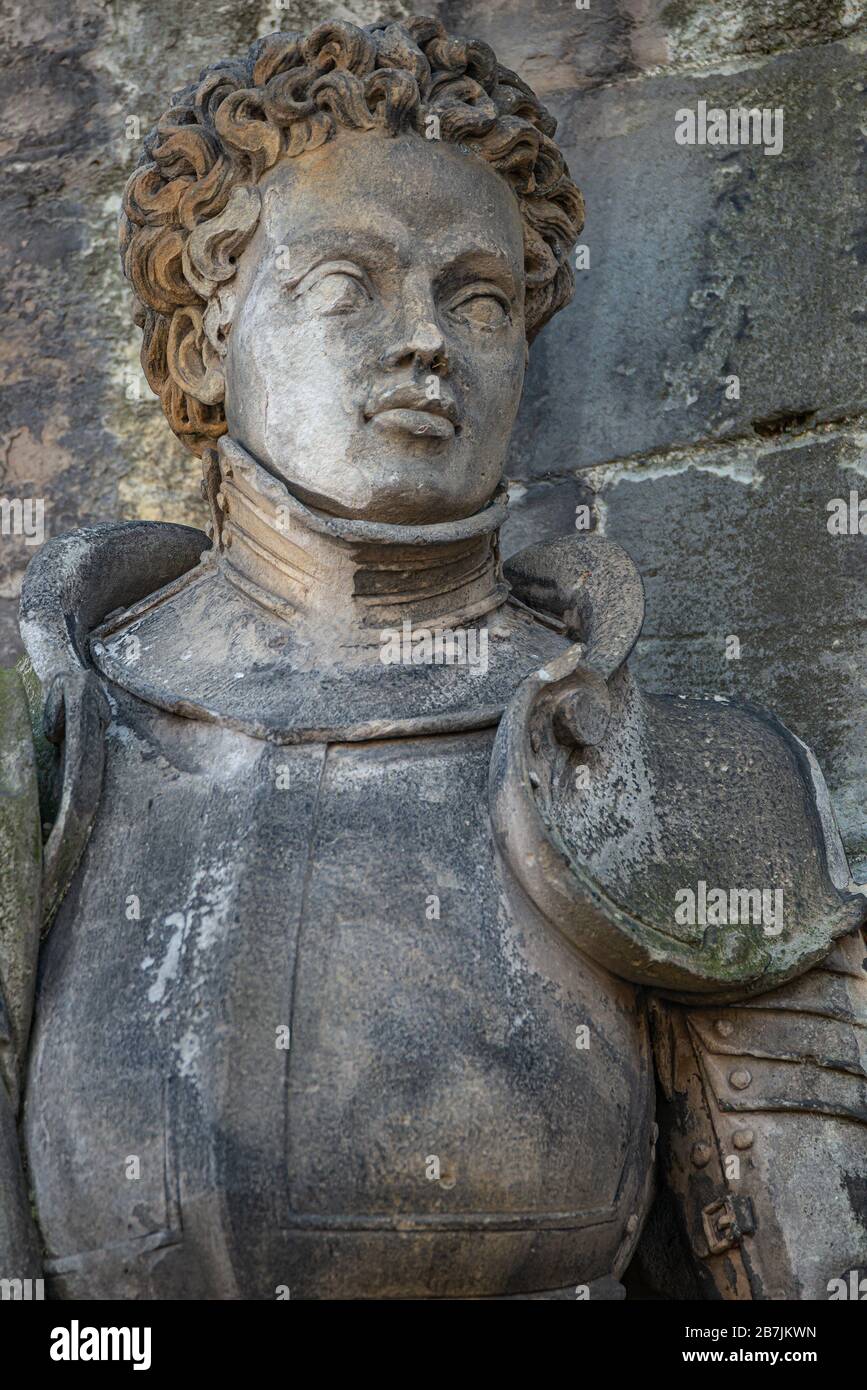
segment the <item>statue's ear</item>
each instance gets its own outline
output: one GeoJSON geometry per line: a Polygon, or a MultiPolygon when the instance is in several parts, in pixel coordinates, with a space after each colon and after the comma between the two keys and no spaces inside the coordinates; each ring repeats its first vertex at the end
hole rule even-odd
{"type": "Polygon", "coordinates": [[[204,316],[197,306],[182,306],[174,311],[169,331],[166,353],[168,369],[181,389],[202,403],[212,405],[224,400],[225,380],[222,363],[225,347],[214,343],[207,310],[204,316]]]}

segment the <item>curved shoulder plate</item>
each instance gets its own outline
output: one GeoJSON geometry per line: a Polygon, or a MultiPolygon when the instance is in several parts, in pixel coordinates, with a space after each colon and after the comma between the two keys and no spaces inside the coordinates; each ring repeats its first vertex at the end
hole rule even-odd
{"type": "Polygon", "coordinates": [[[523,888],[548,919],[585,954],[617,975],[689,1000],[699,995],[721,1001],[762,992],[800,974],[825,955],[834,939],[866,920],[866,890],[851,880],[822,775],[809,750],[765,710],[724,700],[643,695],[624,663],[635,639],[636,604],[624,610],[621,596],[631,585],[619,547],[588,552],[588,565],[579,564],[583,540],[568,543],[579,589],[571,605],[557,597],[561,612],[573,611],[582,640],[526,680],[511,701],[499,728],[491,769],[492,818],[500,850],[523,888]]]}
{"type": "Polygon", "coordinates": [[[43,714],[44,737],[58,748],[59,796],[52,787],[50,815],[54,822],[43,852],[42,924],[49,925],[84,852],[101,793],[104,759],[104,732],[110,717],[109,705],[90,663],[87,647],[89,632],[113,610],[130,605],[194,567],[208,543],[206,535],[193,528],[166,523],[132,522],[86,528],[51,539],[32,560],[23,579],[19,626],[33,671],[47,693],[43,714]]]}
{"type": "Polygon", "coordinates": [[[584,537],[572,536],[534,545],[512,556],[503,566],[513,596],[528,606],[548,612],[562,621],[566,634],[582,641],[584,664],[606,679],[627,660],[640,634],[645,610],[643,582],[633,560],[618,544],[595,534],[584,537]]]}
{"type": "Polygon", "coordinates": [[[37,676],[47,690],[54,675],[74,668],[85,669],[91,665],[85,646],[90,632],[112,611],[132,605],[193,567],[210,544],[204,533],[194,528],[170,523],[130,522],[81,529],[50,539],[29,564],[22,585],[19,619],[22,639],[37,676]]]}
{"type": "Polygon", "coordinates": [[[132,522],[86,528],[51,539],[36,555],[25,573],[20,608],[20,629],[33,672],[47,693],[43,714],[43,735],[58,749],[57,768],[46,802],[53,825],[43,853],[42,916],[44,925],[50,924],[84,851],[101,793],[104,758],[104,732],[110,717],[109,705],[90,663],[87,642],[90,631],[112,611],[129,606],[193,567],[209,544],[206,535],[194,528],[166,523],[132,522]]]}

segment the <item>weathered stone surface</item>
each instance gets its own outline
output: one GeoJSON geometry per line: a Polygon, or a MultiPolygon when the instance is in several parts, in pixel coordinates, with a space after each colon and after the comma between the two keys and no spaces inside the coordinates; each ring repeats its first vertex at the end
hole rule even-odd
{"type": "Polygon", "coordinates": [[[501,554],[506,558],[527,546],[538,542],[594,529],[596,520],[594,512],[595,495],[588,481],[582,477],[551,482],[543,481],[531,483],[515,482],[510,486],[507,518],[501,533],[501,554]]]}
{"type": "MultiPolygon", "coordinates": [[[[645,6],[640,0],[596,0],[585,11],[566,0],[544,0],[530,9],[519,0],[503,0],[493,4],[480,0],[445,0],[439,11],[447,25],[486,40],[498,51],[509,54],[507,61],[522,73],[546,103],[559,95],[597,86],[621,76],[635,76],[644,68],[668,62],[669,51],[659,0],[645,6]]],[[[557,111],[556,99],[551,108],[557,111]]]]}
{"type": "Polygon", "coordinates": [[[446,0],[435,10],[449,27],[479,36],[510,56],[510,61],[557,111],[556,96],[603,85],[622,78],[677,68],[724,64],[743,56],[759,55],[843,38],[863,27],[867,10],[863,0],[594,0],[583,10],[567,0],[542,0],[530,9],[519,0],[446,0]]]}
{"type": "Polygon", "coordinates": [[[666,29],[669,55],[672,62],[705,64],[740,54],[770,53],[778,50],[819,43],[846,36],[862,26],[867,13],[863,0],[774,0],[687,0],[662,0],[660,18],[666,29]]]}
{"type": "Polygon", "coordinates": [[[614,466],[593,471],[601,530],[629,548],[644,579],[648,614],[636,655],[638,676],[652,689],[735,696],[771,707],[815,752],[825,773],[850,859],[867,868],[867,820],[863,792],[867,771],[867,586],[867,535],[830,535],[828,502],[848,498],[852,489],[867,500],[867,437],[855,430],[803,436],[785,444],[710,450],[696,461],[674,455],[630,469],[614,466]],[[729,637],[739,639],[739,659],[725,657],[729,637]]]}
{"type": "Polygon", "coordinates": [[[571,530],[577,504],[591,505],[594,527],[626,547],[638,565],[647,595],[647,620],[632,664],[650,690],[734,696],[771,707],[816,753],[829,784],[835,810],[856,875],[867,876],[867,817],[862,790],[867,776],[867,535],[834,536],[828,530],[830,500],[848,500],[853,489],[867,501],[867,440],[862,430],[827,428],[790,438],[671,452],[632,464],[600,466],[577,479],[512,488],[511,518],[504,529],[504,550],[508,555],[525,546],[571,530]],[[740,659],[726,658],[726,638],[739,638],[740,659]],[[596,487],[595,494],[582,490],[581,481],[596,487]]]}
{"type": "Polygon", "coordinates": [[[862,134],[864,50],[860,38],[788,54],[724,75],[654,77],[572,97],[559,133],[572,173],[585,195],[588,222],[581,240],[590,250],[590,270],[578,272],[575,302],[535,345],[510,469],[515,476],[545,476],[678,443],[744,431],[776,414],[841,414],[863,405],[864,237],[862,134]],[[767,157],[760,146],[688,146],[675,143],[675,113],[702,100],[726,108],[743,104],[785,109],[782,153],[767,157]],[[727,377],[740,378],[740,400],[726,400],[727,377]]]}

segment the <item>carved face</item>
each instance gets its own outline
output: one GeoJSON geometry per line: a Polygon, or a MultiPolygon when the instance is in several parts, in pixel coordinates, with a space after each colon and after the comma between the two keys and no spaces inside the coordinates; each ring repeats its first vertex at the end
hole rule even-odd
{"type": "Polygon", "coordinates": [[[235,297],[224,363],[228,432],[305,501],[339,515],[405,523],[443,521],[468,516],[484,505],[496,490],[521,393],[525,363],[523,236],[517,201],[501,175],[453,146],[409,133],[396,137],[345,131],[318,150],[281,162],[261,183],[262,213],[255,235],[242,254],[232,289],[235,297]]]}

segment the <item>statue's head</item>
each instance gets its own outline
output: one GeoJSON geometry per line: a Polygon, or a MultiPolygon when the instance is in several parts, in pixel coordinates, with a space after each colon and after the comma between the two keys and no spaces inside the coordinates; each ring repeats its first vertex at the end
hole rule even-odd
{"type": "Polygon", "coordinates": [[[362,30],[346,23],[323,23],[308,36],[279,32],[257,42],[243,60],[216,64],[177,97],[146,141],[144,155],[126,188],[121,226],[123,266],[140,304],[143,367],[175,433],[196,454],[226,431],[306,502],[340,515],[395,522],[445,521],[471,515],[488,501],[498,486],[523,383],[529,341],[573,293],[569,252],[581,228],[582,200],[551,137],[556,124],[527,86],[479,41],[450,38],[435,19],[417,18],[362,30]]]}

